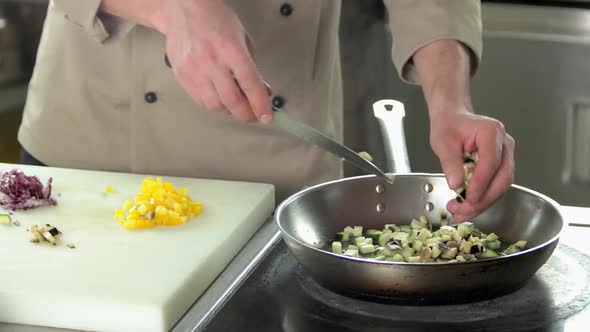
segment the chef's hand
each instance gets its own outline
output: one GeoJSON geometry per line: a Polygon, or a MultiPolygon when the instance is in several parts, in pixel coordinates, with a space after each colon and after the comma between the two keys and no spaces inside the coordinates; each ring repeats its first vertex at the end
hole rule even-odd
{"type": "Polygon", "coordinates": [[[271,123],[272,113],[266,86],[258,71],[252,56],[249,39],[237,15],[220,0],[176,0],[167,2],[161,29],[166,37],[166,50],[169,61],[177,79],[197,104],[216,112],[229,112],[241,120],[249,122],[258,120],[263,123],[271,123]]]}
{"type": "Polygon", "coordinates": [[[514,167],[514,139],[506,133],[503,125],[497,120],[474,114],[470,96],[471,57],[465,46],[455,40],[444,39],[431,42],[422,47],[414,54],[413,59],[428,106],[430,119],[430,141],[433,151],[439,158],[449,186],[453,190],[460,188],[463,184],[464,171],[463,166],[464,153],[478,151],[479,159],[467,188],[465,201],[460,203],[452,199],[447,205],[447,210],[453,214],[453,221],[460,222],[476,217],[492,205],[512,184],[514,167]]]}
{"type": "Polygon", "coordinates": [[[431,115],[430,124],[430,143],[434,152],[439,158],[449,186],[453,190],[463,186],[464,173],[463,164],[464,153],[478,151],[479,159],[467,188],[466,199],[462,204],[452,199],[447,205],[447,210],[453,214],[453,221],[460,222],[474,218],[483,212],[495,202],[512,185],[514,168],[514,153],[515,141],[505,130],[504,126],[497,120],[471,113],[467,107],[460,107],[447,111],[440,110],[431,115]]]}

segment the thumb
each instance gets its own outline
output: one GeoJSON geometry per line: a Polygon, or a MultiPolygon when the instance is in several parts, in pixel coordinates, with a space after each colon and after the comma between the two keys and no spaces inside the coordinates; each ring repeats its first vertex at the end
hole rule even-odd
{"type": "Polygon", "coordinates": [[[450,144],[440,151],[437,154],[440,160],[443,171],[450,189],[454,190],[457,189],[463,185],[464,181],[463,156],[463,152],[459,144],[450,144]]]}

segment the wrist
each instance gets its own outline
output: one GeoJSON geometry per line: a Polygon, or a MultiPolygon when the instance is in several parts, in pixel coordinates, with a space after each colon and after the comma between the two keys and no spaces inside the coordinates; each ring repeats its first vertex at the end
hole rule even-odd
{"type": "Polygon", "coordinates": [[[472,113],[473,108],[469,92],[464,89],[450,89],[447,85],[440,88],[433,88],[426,101],[428,106],[428,111],[431,116],[452,113],[472,113]]]}

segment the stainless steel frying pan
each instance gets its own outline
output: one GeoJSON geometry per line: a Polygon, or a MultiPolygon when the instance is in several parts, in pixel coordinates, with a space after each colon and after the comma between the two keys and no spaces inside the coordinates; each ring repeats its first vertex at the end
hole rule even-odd
{"type": "Polygon", "coordinates": [[[350,225],[361,225],[366,228],[382,228],[385,223],[407,224],[414,218],[424,215],[435,225],[440,225],[440,212],[444,210],[447,202],[455,197],[455,193],[449,189],[443,174],[407,174],[397,174],[395,183],[391,185],[372,175],[348,178],[316,185],[294,194],[279,205],[275,213],[275,220],[290,251],[307,272],[320,284],[331,290],[352,296],[382,301],[410,304],[447,304],[481,300],[507,294],[523,286],[550,257],[556,246],[565,224],[557,203],[547,196],[517,185],[512,185],[508,192],[488,210],[472,221],[484,232],[496,232],[504,243],[513,243],[519,240],[527,240],[530,248],[517,254],[483,260],[457,263],[404,263],[384,261],[373,261],[333,254],[328,249],[335,233],[350,225]]]}

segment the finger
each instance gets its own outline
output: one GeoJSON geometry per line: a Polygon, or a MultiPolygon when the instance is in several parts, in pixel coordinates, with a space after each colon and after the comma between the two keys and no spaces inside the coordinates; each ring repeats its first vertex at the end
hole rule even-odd
{"type": "Polygon", "coordinates": [[[448,201],[447,210],[453,214],[453,220],[468,220],[474,218],[486,210],[500,198],[510,186],[513,182],[514,170],[514,146],[513,139],[508,136],[503,145],[502,154],[502,161],[497,173],[491,182],[489,188],[485,193],[481,201],[474,203],[469,202],[459,203],[455,200],[448,201]]]}
{"type": "Polygon", "coordinates": [[[224,107],[239,119],[245,122],[250,122],[257,119],[252,110],[248,101],[235,80],[228,69],[224,70],[217,67],[212,70],[213,83],[217,92],[220,97],[224,107]]]}
{"type": "Polygon", "coordinates": [[[435,152],[438,156],[449,187],[454,190],[457,189],[463,185],[464,172],[463,169],[463,153],[461,144],[455,144],[451,142],[443,145],[438,145],[435,152]]]}
{"type": "Polygon", "coordinates": [[[486,191],[499,168],[502,159],[503,141],[506,135],[503,126],[498,122],[492,122],[492,125],[479,133],[476,138],[476,142],[479,159],[475,168],[467,190],[467,201],[473,204],[479,201],[486,191]]]}
{"type": "Polygon", "coordinates": [[[224,104],[223,104],[219,95],[212,81],[208,79],[205,79],[197,83],[198,87],[199,95],[205,107],[209,110],[215,112],[222,112],[226,110],[224,104]]]}
{"type": "Polygon", "coordinates": [[[252,110],[258,119],[264,123],[270,123],[272,120],[272,113],[266,87],[264,85],[263,81],[257,71],[256,66],[249,54],[242,49],[235,48],[233,51],[229,50],[225,54],[227,62],[236,78],[241,89],[248,101],[252,110]]]}

